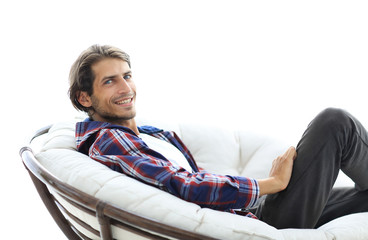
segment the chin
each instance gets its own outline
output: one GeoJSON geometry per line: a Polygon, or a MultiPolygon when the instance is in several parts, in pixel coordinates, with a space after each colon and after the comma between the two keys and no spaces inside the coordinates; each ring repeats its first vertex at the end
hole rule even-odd
{"type": "Polygon", "coordinates": [[[121,116],[120,117],[121,120],[131,120],[135,118],[136,114],[136,112],[134,111],[130,112],[129,114],[125,114],[121,116]]]}

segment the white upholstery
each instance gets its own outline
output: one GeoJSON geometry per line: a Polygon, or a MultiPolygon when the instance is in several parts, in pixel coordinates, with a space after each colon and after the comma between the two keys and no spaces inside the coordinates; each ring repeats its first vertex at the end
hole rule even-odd
{"type": "MultiPolygon", "coordinates": [[[[288,229],[278,230],[260,221],[228,213],[202,208],[195,204],[184,201],[170,194],[113,171],[82,154],[75,151],[74,131],[75,127],[75,121],[55,124],[51,129],[40,152],[36,154],[36,158],[52,173],[64,181],[89,194],[157,220],[191,231],[221,239],[309,239],[368,239],[368,213],[362,213],[345,216],[326,224],[318,229],[288,229]]],[[[174,129],[188,147],[196,159],[199,166],[213,172],[225,174],[242,175],[258,178],[266,177],[270,168],[272,160],[285,151],[288,146],[272,139],[249,132],[223,130],[212,127],[178,124],[168,129],[174,129]]],[[[121,230],[113,229],[114,238],[141,239],[121,230]]],[[[353,185],[348,178],[341,176],[338,184],[353,185]]],[[[86,219],[97,228],[97,224],[91,216],[80,215],[81,218],[86,219]]],[[[70,207],[69,211],[78,212],[78,210],[70,207]]],[[[166,127],[161,124],[157,127],[166,127]]]]}

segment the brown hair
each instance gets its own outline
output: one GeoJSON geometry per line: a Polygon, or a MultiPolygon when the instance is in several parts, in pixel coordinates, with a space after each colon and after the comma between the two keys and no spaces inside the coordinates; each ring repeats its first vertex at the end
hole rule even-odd
{"type": "Polygon", "coordinates": [[[120,59],[127,62],[130,68],[130,58],[128,54],[117,48],[112,46],[106,45],[93,45],[80,54],[80,55],[74,63],[71,68],[69,76],[70,87],[68,93],[73,106],[77,109],[88,113],[91,109],[83,106],[79,103],[78,98],[81,91],[85,91],[90,97],[93,93],[93,84],[95,77],[91,67],[94,64],[106,58],[115,58],[120,59]]]}

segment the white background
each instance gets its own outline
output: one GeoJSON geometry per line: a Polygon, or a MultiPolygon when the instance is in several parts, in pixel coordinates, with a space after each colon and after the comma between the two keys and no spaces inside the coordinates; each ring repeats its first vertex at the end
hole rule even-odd
{"type": "Polygon", "coordinates": [[[18,151],[32,132],[45,125],[73,118],[76,114],[67,97],[69,68],[80,52],[95,43],[116,45],[131,55],[133,75],[138,89],[137,104],[138,116],[215,124],[227,127],[239,127],[267,133],[296,145],[307,124],[318,112],[327,107],[338,107],[346,109],[358,117],[364,124],[368,124],[367,95],[366,86],[368,71],[368,4],[364,1],[236,1],[232,0],[212,1],[164,1],[160,0],[104,1],[13,1],[0,2],[0,36],[1,116],[2,133],[1,140],[1,200],[2,236],[15,235],[9,239],[64,239],[37,195],[18,155],[18,151]]]}

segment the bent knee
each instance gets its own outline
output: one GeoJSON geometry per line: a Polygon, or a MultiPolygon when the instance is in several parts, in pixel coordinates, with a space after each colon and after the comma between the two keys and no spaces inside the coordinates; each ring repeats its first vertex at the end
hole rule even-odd
{"type": "Polygon", "coordinates": [[[348,113],[344,110],[339,108],[335,108],[329,107],[331,108],[327,108],[320,113],[320,116],[321,114],[323,118],[330,119],[342,119],[347,117],[348,115],[348,113]]]}
{"type": "Polygon", "coordinates": [[[324,110],[316,117],[315,122],[316,120],[319,125],[332,129],[336,129],[335,130],[339,129],[343,126],[345,126],[349,123],[350,119],[349,115],[345,110],[337,108],[328,108],[324,110]]]}

